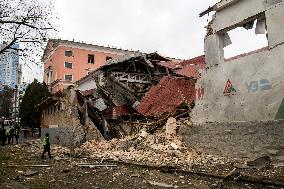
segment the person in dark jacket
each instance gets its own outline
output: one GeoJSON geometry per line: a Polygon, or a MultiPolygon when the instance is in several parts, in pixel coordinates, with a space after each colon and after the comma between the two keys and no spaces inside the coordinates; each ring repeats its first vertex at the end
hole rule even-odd
{"type": "Polygon", "coordinates": [[[14,135],[16,140],[16,144],[18,144],[19,137],[20,131],[20,130],[19,126],[16,126],[14,131],[14,135]]]}
{"type": "Polygon", "coordinates": [[[41,159],[43,159],[45,155],[46,151],[48,154],[49,158],[52,158],[50,151],[50,146],[49,135],[47,132],[46,134],[42,141],[43,146],[44,150],[41,156],[41,159]]]}
{"type": "Polygon", "coordinates": [[[13,143],[14,135],[14,130],[15,130],[13,126],[12,128],[10,128],[9,134],[11,139],[11,143],[13,143]]]}
{"type": "Polygon", "coordinates": [[[35,137],[36,133],[36,128],[33,126],[31,130],[32,136],[33,137],[35,137]]]}
{"type": "Polygon", "coordinates": [[[11,128],[7,128],[9,129],[6,129],[5,133],[8,140],[8,144],[10,144],[11,140],[11,134],[10,136],[11,132],[11,130],[10,132],[11,128]]]}
{"type": "Polygon", "coordinates": [[[0,143],[2,143],[3,133],[3,127],[1,125],[0,130],[0,143]]]}
{"type": "Polygon", "coordinates": [[[1,146],[5,146],[6,138],[6,131],[4,127],[4,125],[3,125],[0,130],[0,134],[1,138],[0,136],[1,140],[0,139],[1,146]]]}

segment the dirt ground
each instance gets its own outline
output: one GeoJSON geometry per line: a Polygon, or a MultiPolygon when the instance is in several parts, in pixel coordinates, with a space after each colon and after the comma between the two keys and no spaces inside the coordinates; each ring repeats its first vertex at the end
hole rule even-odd
{"type": "Polygon", "coordinates": [[[195,174],[188,172],[177,171],[170,168],[163,168],[165,169],[143,166],[133,165],[105,160],[89,158],[85,153],[79,156],[68,154],[57,156],[59,154],[53,154],[53,159],[40,159],[41,149],[35,148],[35,144],[40,140],[28,140],[17,145],[13,144],[0,147],[0,188],[17,188],[21,189],[28,188],[50,188],[54,189],[71,188],[130,188],[194,188],[198,189],[221,188],[246,189],[253,188],[284,188],[280,185],[284,183],[284,170],[282,166],[276,167],[267,167],[263,169],[244,170],[240,170],[236,174],[248,175],[257,178],[264,178],[271,179],[273,184],[266,184],[241,180],[238,180],[239,175],[230,175],[224,179],[210,176],[211,175],[223,175],[228,173],[234,169],[231,165],[222,165],[214,167],[200,166],[193,166],[191,171],[204,174],[195,174]],[[85,165],[81,163],[98,165],[101,167],[81,167],[77,164],[85,165]],[[48,165],[48,167],[32,167],[37,165],[48,165]]]}

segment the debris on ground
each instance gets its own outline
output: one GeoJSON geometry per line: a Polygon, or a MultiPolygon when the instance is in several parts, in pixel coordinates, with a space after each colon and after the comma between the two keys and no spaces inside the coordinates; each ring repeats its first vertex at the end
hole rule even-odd
{"type": "Polygon", "coordinates": [[[81,164],[77,164],[77,166],[82,167],[94,168],[99,167],[117,167],[117,165],[111,164],[97,164],[83,163],[79,163],[81,164]]]}
{"type": "Polygon", "coordinates": [[[247,162],[247,166],[250,168],[254,168],[259,169],[267,167],[271,162],[271,158],[268,156],[263,156],[261,157],[260,157],[254,160],[250,161],[247,162]]]}
{"type": "Polygon", "coordinates": [[[23,176],[34,176],[38,174],[38,171],[35,171],[29,170],[25,172],[24,171],[23,176]]]}
{"type": "MultiPolygon", "coordinates": [[[[79,148],[76,150],[81,150],[89,154],[93,158],[104,158],[116,160],[126,161],[130,161],[158,165],[190,166],[194,164],[197,165],[201,165],[224,164],[226,160],[225,158],[217,157],[210,155],[206,155],[205,153],[187,148],[181,137],[176,135],[172,128],[167,132],[165,132],[161,129],[152,134],[148,133],[144,128],[137,134],[133,136],[128,136],[122,139],[113,139],[109,141],[95,141],[89,141],[85,143],[79,148]]],[[[172,121],[170,125],[172,125],[172,121]]]]}
{"type": "Polygon", "coordinates": [[[169,184],[158,182],[147,180],[145,181],[151,185],[160,187],[169,188],[174,188],[174,186],[169,184]]]}
{"type": "MultiPolygon", "coordinates": [[[[40,158],[42,147],[39,140],[31,140],[27,143],[21,143],[17,145],[6,146],[0,148],[0,158],[2,162],[0,165],[0,188],[63,188],[109,188],[200,188],[204,189],[211,188],[243,188],[244,184],[248,188],[266,188],[270,187],[279,188],[283,188],[283,168],[280,162],[273,162],[264,169],[259,170],[255,169],[234,169],[231,163],[233,161],[226,158],[213,156],[196,150],[192,150],[185,146],[182,139],[178,136],[174,135],[168,139],[166,133],[161,129],[152,134],[143,128],[138,134],[121,139],[114,139],[109,141],[97,142],[93,141],[85,144],[90,145],[88,151],[84,148],[69,149],[52,143],[51,152],[54,158],[41,160],[40,158]],[[180,155],[173,154],[172,151],[179,151],[180,155]],[[22,166],[6,166],[8,165],[24,165],[22,166]],[[138,161],[141,156],[143,161],[138,161]],[[162,159],[167,157],[167,162],[162,159]],[[11,157],[4,154],[12,154],[11,157]],[[81,154],[85,156],[77,156],[81,154]],[[151,161],[147,162],[149,158],[151,161]]],[[[246,165],[246,162],[239,162],[246,165]]]]}

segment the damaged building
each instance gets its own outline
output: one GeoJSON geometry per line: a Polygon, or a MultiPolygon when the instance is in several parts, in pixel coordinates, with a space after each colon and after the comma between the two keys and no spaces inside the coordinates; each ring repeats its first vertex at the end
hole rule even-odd
{"type": "MultiPolygon", "coordinates": [[[[217,12],[213,15],[213,19],[207,27],[207,35],[205,39],[205,47],[206,71],[203,71],[201,79],[197,83],[197,88],[205,88],[204,97],[197,102],[194,112],[194,119],[195,123],[215,122],[261,121],[284,119],[283,109],[284,73],[283,62],[284,58],[283,56],[284,27],[282,19],[284,15],[284,6],[282,0],[223,0],[199,15],[202,16],[212,11],[217,12]],[[232,43],[228,34],[228,32],[240,27],[244,27],[249,30],[255,29],[256,35],[262,35],[267,36],[268,46],[251,52],[227,59],[224,58],[224,48],[232,43]]],[[[245,38],[244,42],[251,39],[245,38]]]]}
{"type": "Polygon", "coordinates": [[[128,135],[134,134],[140,130],[144,125],[160,125],[165,123],[168,117],[173,116],[188,116],[194,104],[196,96],[195,84],[200,75],[198,70],[204,66],[204,56],[187,61],[179,62],[174,62],[155,53],[148,54],[138,53],[133,55],[129,55],[119,58],[110,60],[103,66],[76,82],[76,85],[55,94],[48,98],[38,106],[43,112],[43,127],[48,129],[42,129],[51,133],[52,140],[59,144],[77,146],[90,139],[103,139],[122,138],[128,135]]]}
{"type": "MultiPolygon", "coordinates": [[[[284,4],[282,0],[223,0],[216,4],[200,14],[201,17],[215,11],[212,18],[207,27],[207,33],[204,44],[205,54],[206,69],[201,71],[201,77],[196,84],[196,90],[202,89],[202,98],[197,98],[192,113],[193,127],[184,133],[185,139],[189,147],[202,149],[210,153],[234,157],[253,157],[258,155],[269,154],[270,150],[279,150],[279,146],[283,146],[283,139],[284,129],[282,120],[284,119],[284,82],[284,69],[283,65],[284,55],[283,51],[284,31],[283,19],[284,13],[284,4]],[[228,33],[237,29],[241,29],[245,32],[252,31],[253,35],[257,36],[262,35],[268,45],[256,50],[242,54],[229,58],[225,58],[224,51],[234,43],[228,33]]],[[[252,39],[243,35],[242,41],[244,46],[252,39]]]]}

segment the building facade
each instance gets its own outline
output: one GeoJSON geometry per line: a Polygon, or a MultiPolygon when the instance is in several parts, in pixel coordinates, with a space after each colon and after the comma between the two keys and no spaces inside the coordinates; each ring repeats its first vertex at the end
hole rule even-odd
{"type": "MultiPolygon", "coordinates": [[[[2,91],[4,85],[9,86],[7,87],[12,88],[14,89],[16,85],[19,85],[21,81],[22,69],[21,65],[19,63],[19,55],[17,51],[15,50],[6,50],[8,51],[0,55],[0,91],[2,91]]],[[[18,49],[19,48],[19,44],[15,44],[11,47],[14,49],[18,49]]],[[[3,43],[0,48],[2,49],[5,45],[5,43],[3,43]]]]}
{"type": "Polygon", "coordinates": [[[48,43],[43,56],[44,66],[44,76],[43,81],[46,82],[49,87],[50,93],[55,93],[60,90],[66,88],[85,76],[92,71],[93,71],[105,64],[107,60],[130,54],[136,53],[135,51],[131,51],[113,48],[94,45],[71,41],[62,40],[58,40],[52,39],[48,43]]]}

